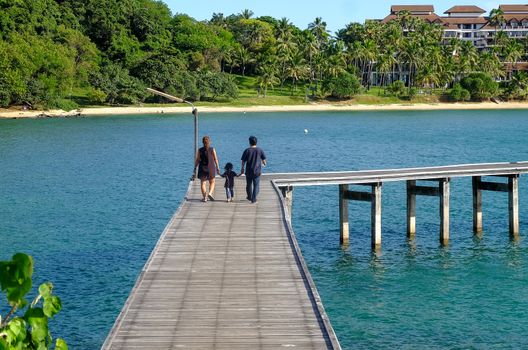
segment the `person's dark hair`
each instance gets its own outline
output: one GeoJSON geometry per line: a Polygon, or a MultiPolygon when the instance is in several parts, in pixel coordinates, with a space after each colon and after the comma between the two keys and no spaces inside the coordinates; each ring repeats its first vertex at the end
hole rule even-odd
{"type": "Polygon", "coordinates": [[[256,146],[257,144],[257,138],[254,136],[250,136],[249,139],[249,144],[252,146],[256,146]]]}
{"type": "Polygon", "coordinates": [[[233,164],[229,162],[225,165],[224,170],[229,171],[233,170],[233,164]]]}

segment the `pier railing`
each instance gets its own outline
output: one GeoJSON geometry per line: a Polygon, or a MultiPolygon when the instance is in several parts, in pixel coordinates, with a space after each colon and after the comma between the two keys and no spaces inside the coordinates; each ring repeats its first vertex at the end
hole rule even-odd
{"type": "Polygon", "coordinates": [[[384,182],[405,181],[407,194],[407,236],[412,239],[416,233],[416,196],[434,196],[439,198],[440,233],[440,242],[444,245],[448,243],[450,234],[450,184],[452,178],[465,177],[472,177],[473,209],[473,227],[476,234],[482,232],[482,191],[508,192],[509,224],[509,231],[512,236],[517,236],[519,232],[519,176],[528,172],[528,162],[514,162],[510,163],[497,163],[471,164],[431,167],[376,170],[345,172],[293,173],[273,174],[269,175],[276,186],[280,188],[285,201],[291,208],[293,187],[301,186],[339,185],[339,204],[340,242],[347,245],[349,241],[349,224],[348,201],[365,201],[371,203],[371,243],[373,248],[380,248],[382,240],[382,186],[384,182]],[[349,189],[349,185],[364,185],[370,189],[366,191],[354,191],[349,189]],[[498,181],[482,181],[485,176],[495,177],[498,181]],[[426,184],[417,184],[417,181],[429,182],[426,184]],[[507,182],[499,181],[506,178],[507,182]]]}

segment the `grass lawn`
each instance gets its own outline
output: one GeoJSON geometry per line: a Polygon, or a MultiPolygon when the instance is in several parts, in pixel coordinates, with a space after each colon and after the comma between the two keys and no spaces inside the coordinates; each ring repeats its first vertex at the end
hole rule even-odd
{"type": "MultiPolygon", "coordinates": [[[[431,95],[429,91],[419,91],[416,97],[410,100],[387,94],[383,88],[377,87],[373,87],[369,90],[363,89],[360,94],[349,100],[328,100],[317,98],[308,98],[305,96],[306,90],[306,86],[301,84],[292,90],[291,83],[285,83],[283,87],[278,86],[268,89],[266,98],[262,94],[258,97],[256,78],[252,77],[235,75],[235,77],[239,90],[239,98],[235,100],[199,101],[193,102],[196,106],[221,106],[238,107],[259,106],[300,105],[308,103],[368,105],[401,104],[420,103],[439,103],[442,90],[435,90],[431,95]]],[[[88,91],[83,89],[75,89],[72,94],[72,100],[76,102],[79,106],[84,108],[91,107],[102,107],[89,100],[88,95],[88,91]]],[[[185,104],[174,103],[167,101],[167,103],[144,103],[143,106],[154,106],[158,107],[163,106],[177,106],[186,107],[185,104]]]]}

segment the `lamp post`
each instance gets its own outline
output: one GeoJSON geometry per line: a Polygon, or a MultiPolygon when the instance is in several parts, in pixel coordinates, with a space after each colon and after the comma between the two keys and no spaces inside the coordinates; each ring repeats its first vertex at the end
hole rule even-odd
{"type": "MultiPolygon", "coordinates": [[[[156,89],[147,88],[147,92],[148,91],[152,93],[166,98],[170,100],[175,101],[179,103],[186,103],[192,107],[192,113],[194,117],[194,146],[193,163],[193,167],[194,165],[195,159],[198,149],[198,111],[196,107],[190,102],[180,98],[155,90],[156,89]]],[[[193,178],[196,178],[197,174],[197,170],[198,169],[194,168],[193,178]]]]}

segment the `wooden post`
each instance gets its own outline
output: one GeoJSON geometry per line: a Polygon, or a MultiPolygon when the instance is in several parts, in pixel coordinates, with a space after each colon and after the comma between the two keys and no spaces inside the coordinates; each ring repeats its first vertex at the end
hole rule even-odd
{"type": "Polygon", "coordinates": [[[287,207],[289,214],[291,220],[292,213],[293,193],[293,186],[284,186],[286,187],[281,187],[281,191],[285,200],[285,203],[287,207]]]}
{"type": "Polygon", "coordinates": [[[416,232],[416,195],[414,191],[414,187],[416,186],[416,181],[410,180],[407,183],[407,236],[410,238],[415,236],[416,232]]]}
{"type": "Polygon", "coordinates": [[[481,176],[473,176],[472,179],[473,201],[473,227],[474,233],[478,234],[482,233],[483,228],[482,219],[482,190],[480,186],[481,182],[481,176]]]}
{"type": "Polygon", "coordinates": [[[348,205],[348,201],[345,196],[345,195],[348,190],[349,185],[343,184],[345,185],[339,185],[339,207],[340,229],[340,243],[344,245],[349,244],[349,224],[348,205]]]}
{"type": "Polygon", "coordinates": [[[372,184],[371,216],[371,243],[373,248],[375,249],[380,247],[382,238],[381,235],[381,226],[382,222],[381,215],[382,208],[381,199],[381,191],[382,183],[372,184]]]}
{"type": "Polygon", "coordinates": [[[509,208],[509,226],[510,234],[514,236],[519,235],[519,206],[518,187],[518,183],[519,175],[511,175],[508,180],[508,186],[509,208]]]}
{"type": "Polygon", "coordinates": [[[444,245],[448,243],[450,234],[449,230],[450,226],[449,208],[450,194],[450,178],[446,178],[439,181],[440,203],[440,242],[444,245]]]}

